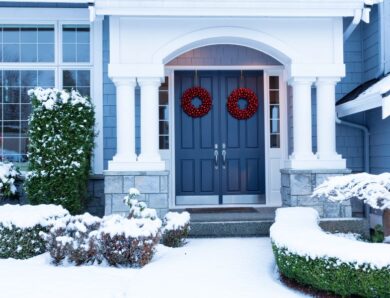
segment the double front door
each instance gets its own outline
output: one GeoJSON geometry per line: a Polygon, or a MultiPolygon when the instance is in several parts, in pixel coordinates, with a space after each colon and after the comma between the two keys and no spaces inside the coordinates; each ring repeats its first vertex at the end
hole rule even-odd
{"type": "MultiPolygon", "coordinates": [[[[209,205],[232,204],[265,204],[265,164],[263,75],[262,71],[175,71],[175,153],[176,205],[209,205]],[[250,118],[245,120],[239,120],[231,116],[226,105],[228,97],[233,90],[240,87],[250,88],[257,96],[259,104],[257,112],[250,118]],[[200,86],[208,91],[212,98],[212,107],[208,114],[199,118],[193,118],[185,113],[181,105],[182,94],[190,87],[200,86]]],[[[240,99],[239,104],[240,108],[245,108],[247,102],[240,99]]],[[[195,107],[201,103],[196,97],[193,101],[195,107]]]]}

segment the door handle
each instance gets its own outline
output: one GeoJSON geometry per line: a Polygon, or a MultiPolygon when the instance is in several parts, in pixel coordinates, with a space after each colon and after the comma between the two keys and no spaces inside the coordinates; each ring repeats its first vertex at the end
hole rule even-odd
{"type": "Polygon", "coordinates": [[[226,169],[226,155],[227,157],[226,145],[224,142],[222,145],[222,151],[223,165],[223,169],[226,169]]]}
{"type": "Polygon", "coordinates": [[[215,150],[214,151],[215,164],[214,164],[216,171],[218,168],[218,154],[219,156],[218,148],[218,144],[215,144],[214,147],[215,150]]]}

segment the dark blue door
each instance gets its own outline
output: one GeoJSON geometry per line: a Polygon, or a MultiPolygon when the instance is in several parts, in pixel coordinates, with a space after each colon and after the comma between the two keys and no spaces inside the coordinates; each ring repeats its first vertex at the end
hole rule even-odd
{"type": "MultiPolygon", "coordinates": [[[[263,73],[259,71],[200,71],[175,71],[175,143],[176,193],[176,204],[201,205],[265,203],[265,167],[264,144],[264,110],[263,87],[263,73]],[[239,87],[248,87],[257,94],[259,101],[259,108],[256,114],[248,120],[237,120],[228,113],[226,105],[227,99],[232,90],[239,87]],[[212,96],[213,104],[211,111],[202,118],[193,118],[184,113],[181,106],[181,96],[186,89],[198,85],[207,89],[212,96]]],[[[200,103],[195,99],[193,103],[196,105],[200,103]]],[[[245,106],[245,101],[239,104],[245,106]]]]}

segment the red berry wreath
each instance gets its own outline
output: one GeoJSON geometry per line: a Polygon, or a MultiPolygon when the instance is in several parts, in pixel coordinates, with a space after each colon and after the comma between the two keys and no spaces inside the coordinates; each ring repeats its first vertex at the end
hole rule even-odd
{"type": "Polygon", "coordinates": [[[186,114],[194,118],[202,117],[207,114],[210,110],[212,106],[212,100],[210,95],[208,91],[201,87],[194,87],[186,90],[183,94],[181,100],[181,104],[182,108],[186,114]],[[191,101],[195,98],[199,98],[202,102],[199,107],[195,107],[191,101]]]}
{"type": "Polygon", "coordinates": [[[230,114],[235,118],[241,120],[249,119],[257,112],[258,108],[258,99],[255,93],[251,89],[247,88],[238,88],[233,90],[231,94],[229,95],[227,103],[227,108],[230,114]],[[239,108],[238,103],[241,98],[247,101],[247,106],[244,110],[239,108]]]}

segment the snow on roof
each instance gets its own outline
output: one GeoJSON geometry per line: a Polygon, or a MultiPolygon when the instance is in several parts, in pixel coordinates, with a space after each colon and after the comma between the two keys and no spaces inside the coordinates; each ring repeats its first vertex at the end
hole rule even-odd
{"type": "Polygon", "coordinates": [[[373,80],[367,83],[367,87],[362,89],[360,93],[354,96],[349,96],[352,94],[348,94],[338,102],[337,111],[339,117],[343,117],[349,115],[361,112],[380,107],[382,107],[382,118],[384,119],[390,116],[390,74],[377,81],[373,80]],[[344,99],[349,98],[346,100],[344,99]]]}

